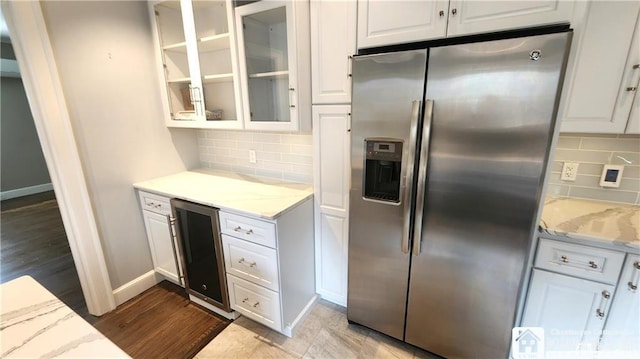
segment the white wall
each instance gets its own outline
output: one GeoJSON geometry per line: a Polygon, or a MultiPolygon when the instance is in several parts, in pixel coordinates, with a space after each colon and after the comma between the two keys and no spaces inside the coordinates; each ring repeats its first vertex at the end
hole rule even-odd
{"type": "Polygon", "coordinates": [[[47,1],[41,3],[58,68],[98,225],[112,285],[114,289],[153,269],[140,210],[131,184],[135,182],[199,166],[196,131],[192,130],[169,130],[164,126],[158,76],[155,70],[155,55],[146,1],[47,1]]]}

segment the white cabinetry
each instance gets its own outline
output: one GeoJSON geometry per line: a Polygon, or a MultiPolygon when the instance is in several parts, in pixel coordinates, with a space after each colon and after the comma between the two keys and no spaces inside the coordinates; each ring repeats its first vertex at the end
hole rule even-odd
{"type": "Polygon", "coordinates": [[[577,351],[614,350],[638,350],[640,302],[634,288],[640,277],[639,256],[628,255],[625,262],[625,253],[541,238],[536,253],[534,266],[523,315],[521,326],[530,327],[543,327],[545,331],[545,349],[549,352],[567,351],[573,353],[577,351]],[[626,263],[621,277],[622,264],[626,263]],[[598,344],[602,336],[602,344],[598,344]]]}
{"type": "Polygon", "coordinates": [[[314,270],[314,247],[312,231],[313,201],[309,199],[284,213],[274,220],[255,218],[223,211],[219,212],[229,296],[231,308],[250,318],[290,337],[311,309],[317,298],[315,291],[314,270]]]}
{"type": "Polygon", "coordinates": [[[565,22],[569,22],[573,16],[574,2],[558,0],[545,1],[412,1],[358,0],[358,48],[365,48],[479,33],[498,31],[565,22]]]}
{"type": "Polygon", "coordinates": [[[640,283],[640,256],[636,255],[628,255],[615,293],[602,338],[598,350],[608,353],[621,351],[629,354],[633,353],[635,355],[627,357],[640,357],[640,290],[637,288],[640,283]]]}
{"type": "Polygon", "coordinates": [[[184,286],[181,275],[182,271],[177,256],[178,250],[172,234],[171,223],[170,219],[171,211],[170,203],[168,198],[163,197],[140,191],[138,193],[148,241],[155,271],[159,274],[175,283],[184,286]]]}
{"type": "Polygon", "coordinates": [[[312,0],[310,12],[311,16],[311,40],[312,104],[334,104],[351,102],[351,57],[356,51],[356,14],[357,4],[355,0],[347,1],[332,1],[312,0]]]}
{"type": "Polygon", "coordinates": [[[243,105],[245,117],[245,125],[246,129],[282,131],[309,131],[311,120],[311,89],[310,66],[309,21],[309,3],[305,1],[262,1],[236,7],[236,19],[238,30],[239,57],[243,105]]]}
{"type": "MultiPolygon", "coordinates": [[[[580,5],[583,13],[573,25],[575,31],[563,91],[563,107],[560,114],[562,132],[601,133],[626,133],[640,133],[640,124],[630,116],[640,77],[640,35],[638,20],[640,9],[640,1],[617,1],[613,2],[591,1],[580,5]]],[[[640,114],[636,111],[636,117],[640,114]]]]}
{"type": "Polygon", "coordinates": [[[174,127],[203,128],[242,128],[242,118],[238,72],[233,10],[232,0],[199,1],[177,0],[150,3],[155,38],[158,45],[158,64],[165,89],[162,93],[165,107],[167,125],[174,127]]]}
{"type": "Polygon", "coordinates": [[[326,299],[346,307],[347,291],[348,223],[348,205],[350,162],[349,111],[350,105],[335,105],[333,106],[314,106],[313,113],[314,160],[314,189],[316,205],[315,218],[316,258],[316,282],[317,292],[326,299]]]}

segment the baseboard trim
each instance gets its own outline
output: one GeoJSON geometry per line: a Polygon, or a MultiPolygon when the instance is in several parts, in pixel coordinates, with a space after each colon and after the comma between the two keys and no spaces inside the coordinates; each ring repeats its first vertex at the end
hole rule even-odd
{"type": "Polygon", "coordinates": [[[53,190],[52,182],[43,184],[11,190],[0,192],[0,200],[6,200],[19,197],[40,193],[53,190]]]}
{"type": "Polygon", "coordinates": [[[314,294],[313,296],[296,318],[295,318],[293,322],[288,324],[284,326],[283,334],[291,338],[295,333],[299,326],[310,313],[317,302],[320,298],[320,295],[314,294]]]}
{"type": "Polygon", "coordinates": [[[328,301],[341,306],[346,307],[347,305],[346,297],[343,295],[338,295],[332,292],[321,290],[317,290],[317,293],[320,294],[321,298],[328,301]]]}
{"type": "Polygon", "coordinates": [[[156,275],[155,271],[152,270],[135,279],[113,290],[113,294],[116,305],[117,306],[122,304],[155,285],[161,280],[159,275],[156,275]]]}

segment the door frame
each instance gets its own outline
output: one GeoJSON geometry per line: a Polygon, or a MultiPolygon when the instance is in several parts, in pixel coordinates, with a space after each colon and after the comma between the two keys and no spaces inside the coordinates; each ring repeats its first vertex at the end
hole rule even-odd
{"type": "Polygon", "coordinates": [[[39,1],[2,1],[2,9],[10,34],[28,100],[53,186],[73,258],[89,313],[98,316],[115,309],[115,302],[99,234],[82,165],[53,52],[41,7],[39,1]]]}

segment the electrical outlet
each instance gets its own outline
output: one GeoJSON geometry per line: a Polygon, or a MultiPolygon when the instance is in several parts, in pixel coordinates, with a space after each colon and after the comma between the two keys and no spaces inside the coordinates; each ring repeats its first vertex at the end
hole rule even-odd
{"type": "Polygon", "coordinates": [[[253,164],[257,163],[256,155],[256,151],[252,149],[250,149],[249,152],[249,162],[253,164]]]}
{"type": "Polygon", "coordinates": [[[566,181],[575,181],[576,179],[577,174],[579,165],[579,163],[569,162],[564,162],[564,163],[561,174],[561,180],[566,181]]]}

